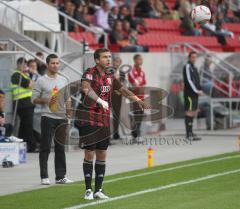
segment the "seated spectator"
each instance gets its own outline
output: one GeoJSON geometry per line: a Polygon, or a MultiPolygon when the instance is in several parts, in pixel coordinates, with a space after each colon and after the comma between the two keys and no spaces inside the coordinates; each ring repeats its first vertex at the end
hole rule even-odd
{"type": "Polygon", "coordinates": [[[211,35],[216,36],[217,39],[220,44],[224,46],[228,43],[226,43],[226,38],[224,37],[230,37],[234,38],[234,36],[233,32],[227,30],[222,28],[222,18],[221,14],[219,14],[216,20],[215,16],[213,16],[210,22],[208,22],[201,26],[207,32],[211,35]]]}
{"type": "Polygon", "coordinates": [[[180,27],[182,31],[182,35],[191,36],[197,36],[201,35],[201,33],[197,28],[196,30],[195,25],[192,21],[192,20],[188,14],[186,14],[186,15],[182,17],[180,27]]]}
{"type": "MultiPolygon", "coordinates": [[[[88,7],[84,4],[79,4],[79,5],[76,12],[76,20],[77,20],[85,25],[89,27],[99,33],[95,33],[96,39],[99,40],[99,39],[102,35],[101,34],[105,31],[102,28],[95,26],[92,24],[89,18],[88,11],[88,7]]],[[[80,27],[78,27],[77,31],[80,32],[84,30],[84,28],[80,27]]]]}
{"type": "MultiPolygon", "coordinates": [[[[64,7],[60,8],[60,11],[75,19],[76,19],[76,6],[73,1],[69,0],[67,0],[65,3],[64,7]]],[[[74,22],[70,20],[68,20],[67,24],[68,26],[67,31],[70,32],[74,32],[76,27],[74,22]]],[[[66,30],[65,25],[65,19],[61,14],[59,18],[60,20],[61,26],[61,30],[64,31],[66,30]]]]}
{"type": "Polygon", "coordinates": [[[110,9],[110,5],[107,0],[103,1],[102,7],[100,9],[99,8],[95,14],[95,26],[99,27],[103,29],[104,29],[105,32],[110,32],[111,30],[110,26],[108,22],[108,17],[110,9]]]}
{"type": "Polygon", "coordinates": [[[221,13],[223,16],[223,17],[222,21],[225,22],[229,22],[230,20],[228,17],[228,13],[229,7],[228,3],[230,3],[225,0],[218,0],[217,5],[217,13],[221,13]]]}
{"type": "Polygon", "coordinates": [[[170,13],[169,9],[165,2],[161,0],[153,0],[153,6],[152,4],[153,11],[153,15],[155,18],[159,18],[164,19],[168,18],[170,13]]]}
{"type": "Polygon", "coordinates": [[[122,7],[121,5],[119,12],[118,19],[121,21],[127,20],[130,24],[131,28],[136,29],[136,23],[132,16],[131,11],[129,7],[125,5],[123,5],[122,7]]]}
{"type": "Polygon", "coordinates": [[[45,63],[44,62],[44,54],[41,52],[37,52],[36,55],[39,59],[35,59],[37,63],[37,70],[39,75],[44,75],[46,73],[47,67],[45,63]],[[41,60],[43,61],[40,61],[41,60]]]}
{"type": "Polygon", "coordinates": [[[234,16],[238,19],[239,22],[240,18],[240,1],[238,0],[230,0],[230,8],[233,12],[234,16]]]}
{"type": "Polygon", "coordinates": [[[80,3],[77,8],[75,17],[77,21],[78,21],[84,24],[85,25],[90,26],[91,23],[90,22],[88,16],[88,7],[84,4],[82,4],[80,3]]]}
{"type": "Polygon", "coordinates": [[[136,17],[149,18],[154,18],[156,17],[152,16],[153,10],[152,6],[153,4],[153,0],[140,0],[136,5],[134,10],[134,14],[136,17]]]}
{"type": "Polygon", "coordinates": [[[0,137],[10,136],[12,132],[13,127],[12,126],[11,124],[7,124],[5,118],[4,108],[5,106],[5,93],[4,91],[0,89],[0,137]]]}
{"type": "Polygon", "coordinates": [[[147,50],[142,46],[135,44],[131,44],[129,38],[130,37],[124,37],[124,32],[122,26],[122,22],[120,21],[116,21],[112,32],[110,35],[110,40],[112,44],[116,44],[120,47],[120,51],[123,52],[142,52],[147,50]]]}
{"type": "Polygon", "coordinates": [[[118,19],[121,21],[125,21],[125,20],[129,22],[132,29],[136,30],[138,33],[142,34],[146,32],[147,30],[146,24],[145,23],[143,19],[138,17],[136,18],[134,18],[129,7],[126,5],[124,5],[120,7],[120,9],[118,19]]]}
{"type": "Polygon", "coordinates": [[[118,18],[119,12],[119,8],[117,7],[112,7],[108,17],[108,24],[109,24],[112,29],[113,27],[115,22],[118,18]]]}

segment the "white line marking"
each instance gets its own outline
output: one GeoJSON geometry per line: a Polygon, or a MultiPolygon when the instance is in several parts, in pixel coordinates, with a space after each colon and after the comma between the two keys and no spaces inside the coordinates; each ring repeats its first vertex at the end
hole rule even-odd
{"type": "Polygon", "coordinates": [[[72,207],[66,208],[64,209],[78,209],[91,206],[97,205],[101,204],[115,201],[125,199],[132,197],[138,196],[144,194],[154,192],[171,188],[179,186],[184,185],[190,184],[211,179],[218,177],[227,175],[232,174],[239,173],[240,171],[240,169],[236,169],[238,170],[235,170],[219,173],[214,174],[186,181],[170,184],[163,186],[158,187],[156,188],[148,189],[132,193],[124,195],[114,197],[109,199],[96,201],[94,202],[83,204],[77,205],[72,207]]]}
{"type": "MultiPolygon", "coordinates": [[[[236,155],[232,156],[229,156],[220,158],[210,159],[212,160],[207,160],[199,162],[191,163],[183,165],[173,167],[162,169],[160,169],[148,172],[138,174],[122,177],[112,179],[104,181],[104,185],[106,183],[110,183],[119,181],[133,178],[145,176],[157,173],[160,173],[175,170],[179,169],[184,168],[206,164],[220,161],[232,159],[236,158],[240,158],[240,155],[236,155]]],[[[82,186],[86,184],[83,183],[82,184],[78,184],[78,186],[82,186]]]]}
{"type": "Polygon", "coordinates": [[[185,168],[199,165],[206,164],[214,162],[216,162],[230,159],[239,158],[240,156],[240,155],[234,155],[236,156],[231,156],[220,158],[209,160],[207,160],[199,162],[187,164],[173,167],[162,169],[152,171],[138,174],[129,176],[121,177],[104,181],[104,183],[109,183],[133,178],[138,177],[149,175],[157,173],[160,173],[175,170],[183,168],[185,168]]]}

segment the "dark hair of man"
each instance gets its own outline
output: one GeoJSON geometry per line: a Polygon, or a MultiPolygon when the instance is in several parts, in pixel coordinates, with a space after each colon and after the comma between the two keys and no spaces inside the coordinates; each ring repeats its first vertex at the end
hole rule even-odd
{"type": "Polygon", "coordinates": [[[38,52],[37,51],[36,56],[44,56],[42,52],[38,52]]]}
{"type": "Polygon", "coordinates": [[[27,60],[23,57],[21,57],[17,59],[17,65],[25,63],[27,63],[27,60]]]}
{"type": "Polygon", "coordinates": [[[138,54],[135,54],[137,55],[134,55],[133,59],[134,61],[140,57],[142,55],[138,54]]]}
{"type": "Polygon", "coordinates": [[[94,60],[99,59],[101,54],[106,52],[110,52],[110,50],[105,48],[100,48],[96,50],[95,49],[94,56],[94,60]]]}
{"type": "Polygon", "coordinates": [[[32,59],[31,59],[29,60],[28,60],[27,64],[28,66],[32,63],[34,62],[37,63],[36,60],[32,59]]]}
{"type": "Polygon", "coordinates": [[[188,57],[188,58],[192,58],[190,57],[195,54],[197,55],[198,54],[194,51],[190,51],[188,57]]]}
{"type": "Polygon", "coordinates": [[[55,54],[51,54],[47,56],[46,58],[46,62],[48,65],[51,59],[55,59],[59,57],[55,54]]]}

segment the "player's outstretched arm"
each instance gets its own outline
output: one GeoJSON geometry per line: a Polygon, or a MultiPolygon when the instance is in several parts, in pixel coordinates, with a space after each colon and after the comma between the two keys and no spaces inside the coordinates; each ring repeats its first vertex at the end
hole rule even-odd
{"type": "Polygon", "coordinates": [[[86,81],[82,81],[82,91],[83,93],[94,101],[101,105],[102,106],[104,110],[108,110],[109,109],[109,105],[107,101],[105,101],[99,97],[98,96],[92,88],[90,83],[86,81]]]}
{"type": "Polygon", "coordinates": [[[143,101],[132,92],[129,90],[123,87],[122,87],[117,91],[119,91],[121,95],[129,99],[134,102],[137,102],[139,106],[143,109],[150,109],[150,105],[146,103],[143,101]]]}

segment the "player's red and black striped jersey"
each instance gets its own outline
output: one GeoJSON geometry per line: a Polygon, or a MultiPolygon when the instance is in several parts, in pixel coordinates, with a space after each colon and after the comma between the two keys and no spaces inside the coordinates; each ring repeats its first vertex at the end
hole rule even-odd
{"type": "MultiPolygon", "coordinates": [[[[82,77],[81,82],[84,81],[88,81],[91,85],[91,87],[96,94],[103,100],[108,102],[109,106],[109,107],[112,105],[110,104],[111,98],[111,94],[113,90],[119,90],[122,86],[120,82],[116,79],[114,78],[114,74],[110,72],[106,73],[104,74],[106,75],[100,75],[100,74],[96,66],[95,67],[87,69],[84,73],[82,77]]],[[[86,95],[82,92],[81,91],[82,96],[81,99],[82,103],[78,107],[79,110],[83,110],[87,112],[82,119],[81,124],[82,125],[88,125],[95,126],[106,127],[110,126],[110,111],[111,107],[108,111],[104,111],[104,110],[101,106],[86,95]]]]}

